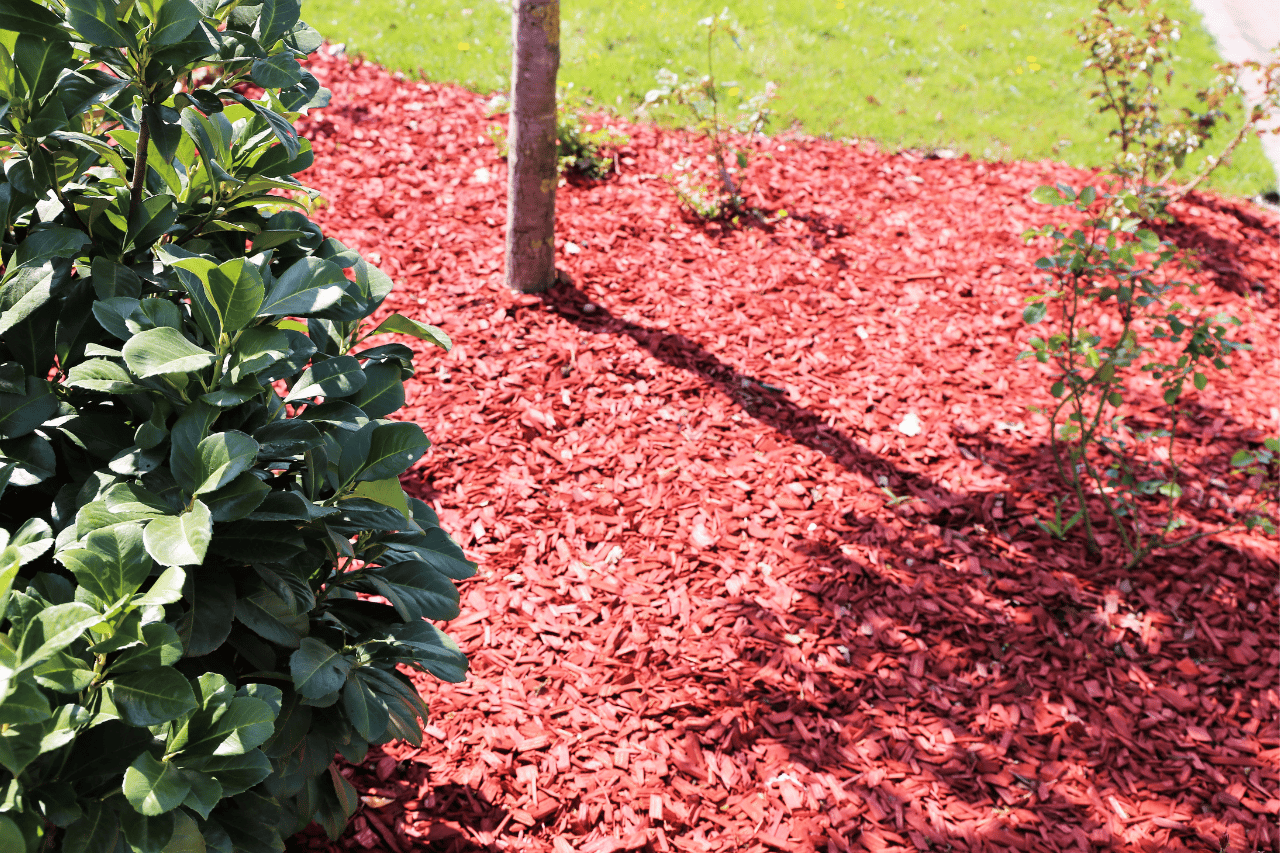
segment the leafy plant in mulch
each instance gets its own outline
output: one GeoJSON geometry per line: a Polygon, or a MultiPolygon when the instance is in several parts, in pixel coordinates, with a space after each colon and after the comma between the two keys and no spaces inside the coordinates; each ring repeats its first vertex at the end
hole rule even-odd
{"type": "Polygon", "coordinates": [[[1110,168],[1124,190],[1113,197],[1115,213],[1126,209],[1149,219],[1163,216],[1168,203],[1181,199],[1198,186],[1263,122],[1280,109],[1280,59],[1267,63],[1219,64],[1214,82],[1196,93],[1199,108],[1180,108],[1181,116],[1170,118],[1174,109],[1169,101],[1177,58],[1173,45],[1180,39],[1181,23],[1168,17],[1148,0],[1100,0],[1096,9],[1080,23],[1076,39],[1089,56],[1084,65],[1097,75],[1098,87],[1090,93],[1100,112],[1110,112],[1118,125],[1109,134],[1121,147],[1110,168]],[[1217,154],[1206,157],[1200,170],[1184,184],[1173,182],[1175,172],[1183,167],[1189,154],[1203,147],[1222,124],[1231,120],[1226,108],[1243,94],[1241,78],[1250,74],[1261,80],[1261,100],[1250,108],[1232,136],[1217,154]]]}
{"type": "Polygon", "coordinates": [[[681,160],[664,177],[671,185],[682,205],[699,217],[710,220],[735,217],[748,209],[742,191],[741,171],[747,167],[752,151],[748,146],[735,143],[730,134],[735,132],[748,141],[763,130],[773,113],[768,104],[775,98],[775,86],[769,82],[760,93],[738,104],[739,117],[735,121],[723,114],[721,88],[725,97],[735,97],[740,93],[737,83],[717,81],[714,69],[714,50],[717,37],[726,35],[741,51],[740,32],[725,8],[719,15],[702,18],[697,24],[705,29],[707,74],[681,82],[676,73],[664,68],[657,73],[658,86],[645,95],[644,105],[680,106],[688,110],[693,119],[692,128],[705,137],[710,146],[715,175],[711,180],[704,176],[692,160],[681,160]]]}
{"type": "MultiPolygon", "coordinates": [[[[603,180],[616,171],[618,150],[630,143],[630,138],[624,133],[591,117],[588,112],[595,106],[590,99],[576,93],[571,83],[559,88],[557,95],[557,144],[558,170],[561,175],[575,174],[591,180],[603,180]]],[[[489,138],[495,145],[501,158],[508,156],[509,146],[506,129],[499,124],[490,124],[487,131],[489,138]]],[[[490,116],[510,110],[510,100],[505,96],[499,96],[489,103],[490,116]]]]}
{"type": "Polygon", "coordinates": [[[420,742],[424,707],[401,664],[458,682],[468,670],[465,655],[428,620],[457,615],[456,581],[475,571],[426,505],[405,495],[397,479],[430,445],[419,426],[387,419],[403,405],[413,352],[402,343],[371,343],[369,336],[396,331],[449,347],[441,330],[395,314],[373,328],[366,321],[391,290],[391,280],[307,219],[306,194],[294,175],[311,164],[310,145],[294,133],[293,121],[329,96],[298,62],[321,44],[291,0],[242,5],[214,0],[69,1],[66,6],[6,0],[0,12],[7,50],[0,52],[0,219],[4,268],[0,286],[0,787],[0,850],[81,853],[284,850],[283,839],[317,819],[335,837],[358,804],[355,792],[333,765],[335,753],[360,762],[371,745],[399,738],[420,742]]]}
{"type": "MultiPolygon", "coordinates": [[[[1184,393],[1189,382],[1198,392],[1208,387],[1208,366],[1225,371],[1231,353],[1252,347],[1227,336],[1242,321],[1223,312],[1209,317],[1180,300],[1198,294],[1198,286],[1171,278],[1191,262],[1173,244],[1140,227],[1140,219],[1096,213],[1113,201],[1089,186],[1079,192],[1060,184],[1040,187],[1032,195],[1037,202],[1058,206],[1071,205],[1087,218],[1082,227],[1048,226],[1026,232],[1024,239],[1050,236],[1054,249],[1035,263],[1048,276],[1049,290],[1031,299],[1023,314],[1028,325],[1050,320],[1054,330],[1046,337],[1031,337],[1031,349],[1019,355],[1054,367],[1050,394],[1057,401],[1048,408],[1051,447],[1059,478],[1073,493],[1076,510],[1064,519],[1062,499],[1056,499],[1052,520],[1041,519],[1038,526],[1059,538],[1081,523],[1091,551],[1098,552],[1099,505],[1109,518],[1132,567],[1157,550],[1174,548],[1222,531],[1222,527],[1178,534],[1185,522],[1176,512],[1187,468],[1179,461],[1178,424],[1187,413],[1184,393]],[[1160,385],[1160,425],[1140,425],[1126,404],[1135,402],[1137,376],[1144,373],[1160,385]]],[[[1241,449],[1230,460],[1259,500],[1234,522],[1275,532],[1274,522],[1265,513],[1269,495],[1274,493],[1280,441],[1268,438],[1260,449],[1241,449]]]]}

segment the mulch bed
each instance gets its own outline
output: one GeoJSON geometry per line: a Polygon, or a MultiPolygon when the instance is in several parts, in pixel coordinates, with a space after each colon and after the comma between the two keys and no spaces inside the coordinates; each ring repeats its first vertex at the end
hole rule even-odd
{"type": "MultiPolygon", "coordinates": [[[[303,124],[318,160],[306,177],[330,202],[317,217],[327,232],[366,253],[400,284],[387,306],[444,327],[457,344],[449,356],[422,347],[407,411],[438,444],[406,479],[482,567],[462,588],[462,617],[446,626],[473,660],[466,684],[420,684],[433,715],[423,748],[393,743],[347,771],[365,805],[338,842],[311,831],[291,843],[296,851],[711,851],[998,850],[1072,851],[1279,850],[1276,543],[1261,535],[1222,534],[1122,573],[1114,544],[1102,560],[1038,532],[1032,520],[1056,496],[1041,418],[1027,409],[1048,399],[1041,374],[1015,358],[1028,336],[1020,315],[1037,252],[1018,235],[1056,215],[1026,197],[1040,183],[1098,179],[1050,162],[982,163],[788,136],[762,141],[747,183],[761,208],[790,213],[767,227],[722,228],[685,218],[660,173],[704,148],[688,135],[635,125],[617,177],[562,186],[557,194],[559,255],[567,280],[543,298],[510,294],[502,284],[505,167],[487,138],[483,98],[460,89],[411,81],[328,53],[311,65],[335,100],[303,124]],[[913,438],[897,428],[912,413],[924,429],[913,438]]],[[[1203,300],[1248,319],[1239,334],[1257,344],[1200,394],[1183,441],[1206,477],[1221,473],[1232,450],[1278,433],[1280,216],[1247,204],[1200,193],[1177,207],[1172,239],[1209,250],[1203,300]]],[[[1226,497],[1189,492],[1183,508],[1197,525],[1226,519],[1226,497]]]]}

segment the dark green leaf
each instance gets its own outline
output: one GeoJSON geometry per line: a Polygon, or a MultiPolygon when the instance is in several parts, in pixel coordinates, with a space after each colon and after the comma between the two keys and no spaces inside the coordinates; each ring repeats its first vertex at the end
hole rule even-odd
{"type": "Polygon", "coordinates": [[[17,38],[13,53],[13,60],[25,81],[29,97],[35,102],[41,99],[52,90],[64,68],[71,63],[72,53],[71,46],[63,40],[56,41],[24,34],[17,38]]]}
{"type": "Polygon", "coordinates": [[[318,640],[308,637],[302,640],[298,648],[290,657],[290,669],[295,687],[302,696],[312,699],[320,699],[341,689],[352,667],[351,660],[318,640]]]}
{"type": "Polygon", "coordinates": [[[180,672],[170,667],[161,667],[153,669],[123,674],[107,682],[112,699],[122,720],[133,726],[149,726],[167,722],[191,711],[197,707],[194,694],[188,681],[180,672]]]}
{"type": "Polygon", "coordinates": [[[148,390],[146,386],[135,384],[126,370],[114,362],[99,358],[85,361],[75,365],[70,370],[65,384],[70,387],[111,394],[128,394],[141,393],[148,390]]]}
{"type": "Polygon", "coordinates": [[[310,624],[306,614],[300,614],[271,590],[261,589],[237,600],[235,607],[235,618],[268,641],[290,648],[298,648],[310,624]]]}
{"type": "Polygon", "coordinates": [[[452,582],[424,563],[405,562],[369,572],[366,580],[394,606],[405,622],[420,619],[451,620],[459,615],[459,593],[452,582]]]}
{"type": "Polygon", "coordinates": [[[90,238],[80,230],[63,226],[36,226],[18,246],[9,262],[9,268],[6,273],[6,281],[14,270],[20,267],[37,265],[49,260],[75,258],[91,243],[90,238]]]}
{"type": "Polygon", "coordinates": [[[380,425],[373,431],[367,458],[358,475],[358,480],[379,480],[397,476],[406,470],[426,452],[431,444],[419,426],[408,421],[380,425]]]}
{"type": "Polygon", "coordinates": [[[62,20],[46,7],[30,0],[6,0],[0,7],[0,29],[57,41],[70,41],[70,34],[60,26],[62,20]]]}
{"type": "Polygon", "coordinates": [[[147,43],[152,46],[161,46],[177,44],[186,38],[201,20],[201,12],[188,0],[165,0],[159,6],[154,27],[147,43]]]}
{"type": "Polygon", "coordinates": [[[401,376],[401,366],[396,362],[366,364],[363,369],[366,377],[365,385],[348,401],[360,408],[371,418],[382,418],[400,409],[405,404],[405,392],[401,376]]]}
{"type": "Polygon", "coordinates": [[[1035,302],[1027,306],[1023,312],[1023,318],[1025,323],[1029,325],[1033,325],[1043,320],[1047,313],[1047,305],[1043,302],[1035,302]]]}
{"type": "Polygon", "coordinates": [[[303,372],[285,399],[288,402],[320,396],[328,398],[349,396],[360,390],[366,382],[366,377],[357,360],[350,356],[339,356],[314,363],[303,372]]]}
{"type": "Polygon", "coordinates": [[[145,200],[130,214],[128,230],[124,241],[126,247],[145,251],[150,249],[176,221],[178,211],[175,198],[169,195],[154,195],[145,200]]]}
{"type": "Polygon", "coordinates": [[[57,652],[33,669],[33,674],[36,680],[42,687],[62,693],[77,693],[87,688],[94,678],[93,670],[86,667],[86,663],[78,658],[63,652],[57,652]]]}
{"type": "Polygon", "coordinates": [[[272,460],[296,457],[319,445],[322,440],[320,433],[313,425],[305,421],[293,419],[283,419],[268,423],[254,432],[253,437],[259,444],[259,458],[272,460]]]}
{"type": "Polygon", "coordinates": [[[58,411],[58,401],[47,381],[30,375],[26,379],[26,393],[22,395],[0,393],[0,438],[16,438],[27,435],[42,425],[58,411]]]}
{"type": "Polygon", "coordinates": [[[184,762],[193,769],[212,775],[222,785],[224,797],[231,797],[245,792],[270,775],[272,768],[270,760],[259,750],[253,750],[241,755],[217,756],[196,759],[184,762]]]}
{"type": "Polygon", "coordinates": [[[202,499],[210,509],[213,521],[217,523],[236,521],[245,517],[259,507],[270,492],[270,487],[251,471],[246,471],[218,490],[205,495],[202,499]]]}
{"type": "Polygon", "coordinates": [[[265,89],[284,89],[292,87],[302,79],[302,70],[296,59],[285,52],[253,61],[250,76],[251,80],[257,85],[265,89]]]}
{"type": "Polygon", "coordinates": [[[127,35],[116,18],[116,4],[103,0],[66,0],[69,22],[90,43],[105,47],[120,47],[133,46],[135,40],[131,35],[127,35]]]}
{"type": "Polygon", "coordinates": [[[263,47],[270,48],[282,37],[289,32],[298,24],[301,11],[301,6],[298,0],[264,0],[261,6],[261,11],[254,29],[254,36],[263,47]]]}
{"type": "Polygon", "coordinates": [[[464,682],[469,665],[466,657],[457,646],[454,641],[429,622],[416,622],[401,626],[391,633],[389,639],[403,650],[405,658],[421,666],[440,679],[455,683],[464,682]]]}
{"type": "Polygon", "coordinates": [[[390,715],[382,697],[375,693],[362,677],[362,669],[356,669],[347,680],[342,690],[342,703],[348,719],[362,737],[370,742],[378,741],[386,731],[390,715]]]}
{"type": "Polygon", "coordinates": [[[20,725],[43,722],[51,717],[51,709],[48,700],[37,686],[31,682],[21,681],[0,702],[0,725],[20,725]]]}
{"type": "Polygon", "coordinates": [[[181,641],[175,629],[166,623],[153,623],[142,626],[145,645],[134,646],[124,651],[111,665],[112,674],[171,666],[181,658],[183,653],[181,641]]]}
{"type": "Polygon", "coordinates": [[[229,578],[216,574],[197,570],[188,580],[189,589],[186,596],[188,611],[179,624],[178,629],[190,657],[199,657],[213,652],[225,642],[231,631],[236,605],[236,588],[229,578]]]}
{"type": "Polygon", "coordinates": [[[63,853],[115,853],[120,840],[120,826],[114,809],[104,806],[98,801],[90,801],[82,818],[69,826],[62,842],[63,853]]]}
{"type": "Polygon", "coordinates": [[[173,811],[152,817],[145,816],[131,809],[122,809],[119,816],[127,842],[131,848],[131,853],[164,853],[164,849],[172,837],[176,822],[173,811]]]}

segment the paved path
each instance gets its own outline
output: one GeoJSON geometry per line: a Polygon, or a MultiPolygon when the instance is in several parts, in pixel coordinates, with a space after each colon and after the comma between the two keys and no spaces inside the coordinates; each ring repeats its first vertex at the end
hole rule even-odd
{"type": "MultiPolygon", "coordinates": [[[[1250,59],[1264,62],[1273,57],[1269,52],[1280,44],[1280,0],[1191,0],[1192,4],[1202,15],[1205,28],[1214,38],[1220,54],[1227,62],[1242,62],[1250,59]]],[[[1280,182],[1280,135],[1267,134],[1262,137],[1264,149],[1280,182]]],[[[1272,121],[1272,126],[1280,126],[1279,118],[1272,121]]],[[[1256,93],[1259,88],[1255,85],[1251,90],[1256,93]]],[[[1246,86],[1247,93],[1251,87],[1246,86]]]]}

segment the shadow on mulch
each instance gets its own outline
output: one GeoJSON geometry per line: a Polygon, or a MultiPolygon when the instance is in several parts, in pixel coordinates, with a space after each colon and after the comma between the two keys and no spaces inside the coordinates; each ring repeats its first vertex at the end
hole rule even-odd
{"type": "MultiPolygon", "coordinates": [[[[370,781],[361,780],[362,806],[344,835],[357,849],[404,853],[423,850],[427,853],[492,853],[505,848],[492,842],[512,820],[511,813],[486,799],[480,791],[472,786],[449,783],[429,785],[427,768],[407,761],[398,763],[380,747],[373,747],[364,764],[377,767],[381,762],[395,762],[396,769],[370,781]],[[399,833],[397,821],[418,823],[419,829],[411,841],[399,833]],[[382,812],[385,806],[393,806],[394,812],[382,812]]],[[[287,841],[286,853],[306,853],[311,850],[326,849],[332,843],[317,825],[287,841]]]]}
{"type": "Polygon", "coordinates": [[[1238,295],[1257,294],[1273,305],[1280,299],[1280,289],[1274,276],[1268,280],[1248,271],[1249,267],[1256,269],[1252,250],[1257,244],[1275,240],[1277,231],[1263,219],[1239,204],[1229,204],[1218,198],[1195,192],[1171,211],[1175,214],[1175,222],[1154,225],[1153,229],[1161,238],[1170,240],[1182,249],[1192,250],[1213,284],[1238,295]],[[1224,221],[1233,225],[1231,239],[1222,237],[1224,221]]]}
{"type": "MultiPolygon", "coordinates": [[[[907,539],[873,515],[846,514],[846,526],[798,543],[792,550],[808,565],[823,568],[788,575],[788,584],[807,591],[817,608],[793,608],[788,621],[746,596],[729,600],[724,615],[749,622],[740,669],[717,703],[745,710],[717,739],[727,753],[750,753],[788,728],[802,735],[785,741],[790,761],[838,779],[861,779],[844,789],[869,805],[873,819],[892,823],[926,845],[987,845],[1025,849],[1025,838],[994,822],[984,829],[952,825],[948,816],[915,804],[921,784],[948,792],[960,802],[998,801],[1000,815],[1028,828],[1041,825],[1071,826],[1091,846],[1104,825],[1080,819],[1079,798],[1045,786],[1043,772],[1017,762],[1047,756],[1051,767],[1071,760],[1121,768],[1136,762],[1168,764],[1168,790],[1189,783],[1188,766],[1169,761],[1167,747],[1149,745],[1123,717],[1145,707],[1187,709],[1192,701],[1149,680],[1120,700],[1100,677],[1066,689],[1066,731],[1041,727],[1048,693],[1041,686],[1046,666],[1076,669],[1119,653],[1143,668],[1162,659],[1115,628],[1120,599],[1101,601],[1061,577],[1132,592],[1126,605],[1154,612],[1170,623],[1195,625],[1195,615],[1180,611],[1175,592],[1213,579],[1221,596],[1241,602],[1259,594],[1266,568],[1259,557],[1222,542],[1202,542],[1192,553],[1156,554],[1131,572],[1120,572],[1116,545],[1106,559],[1088,556],[1079,540],[1026,542],[1037,533],[1016,526],[1003,510],[1006,492],[951,492],[930,479],[881,457],[760,380],[733,369],[687,338],[618,318],[563,281],[541,297],[547,309],[589,333],[624,334],[668,366],[693,372],[755,419],[866,479],[890,483],[909,503],[897,509],[903,529],[927,531],[907,539]],[[939,737],[922,750],[919,738],[878,720],[897,711],[902,701],[922,699],[926,673],[944,678],[969,670],[973,689],[932,698],[939,737]],[[795,661],[780,668],[778,652],[807,633],[823,635],[860,611],[862,621],[841,647],[846,664],[820,667],[795,661]],[[927,646],[911,613],[918,607],[935,612],[960,596],[976,605],[954,614],[961,629],[943,640],[931,633],[927,646]],[[887,544],[881,564],[871,564],[844,556],[841,546],[887,544]],[[934,544],[939,536],[961,544],[969,560],[958,563],[939,562],[934,544]],[[867,771],[873,759],[912,770],[911,786],[895,783],[893,773],[867,771]],[[1031,716],[987,703],[987,696],[1021,697],[1036,710],[1031,716]],[[887,618],[865,609],[895,598],[906,605],[908,618],[887,618]],[[826,742],[810,735],[838,720],[838,737],[826,742]],[[1034,568],[1037,558],[1053,555],[1058,576],[1034,568]],[[883,742],[883,746],[851,760],[860,744],[883,742]],[[1224,576],[1213,565],[1254,566],[1224,576]],[[911,657],[905,672],[895,665],[904,647],[911,657]],[[738,724],[754,716],[764,718],[757,726],[738,724]],[[795,683],[810,688],[796,696],[795,683]]],[[[1048,443],[1005,444],[989,432],[956,441],[986,464],[1021,480],[1017,492],[1036,494],[1058,493],[1048,443]]],[[[1233,666],[1204,622],[1185,636],[1190,654],[1206,665],[1233,666]]],[[[1189,416],[1202,424],[1219,421],[1216,434],[1233,447],[1248,441],[1229,414],[1195,403],[1189,416]]],[[[1198,461],[1203,473],[1218,477],[1229,469],[1229,450],[1198,461]]],[[[1225,843],[1179,823],[1171,837],[1211,846],[1225,843]]],[[[1196,523],[1212,527],[1230,520],[1223,512],[1201,508],[1191,514],[1196,523]]],[[[1236,693],[1234,711],[1246,682],[1228,677],[1222,684],[1236,693]]],[[[1211,712],[1227,713],[1229,703],[1213,698],[1211,712]]]]}

